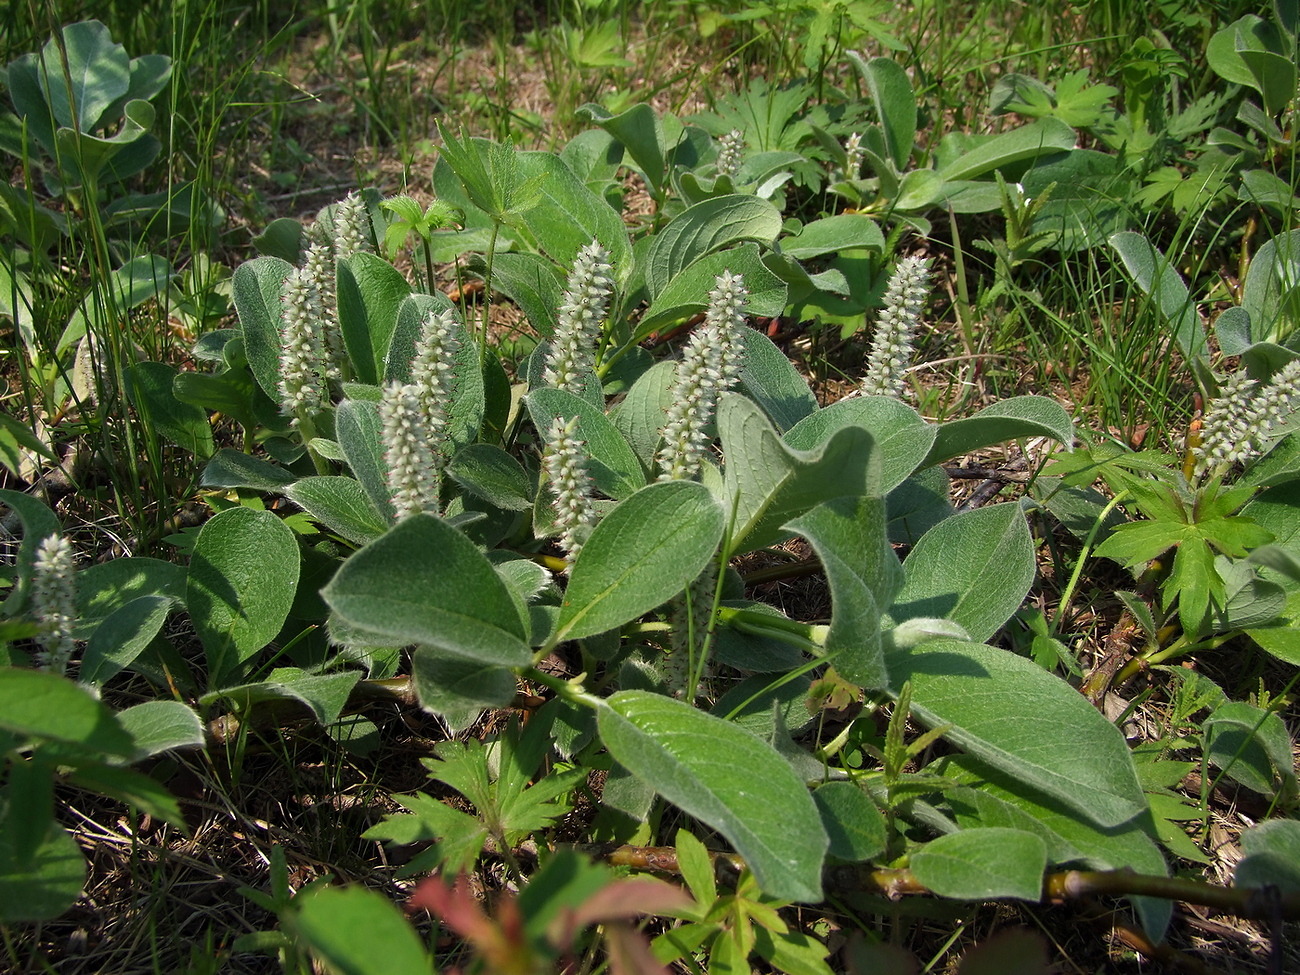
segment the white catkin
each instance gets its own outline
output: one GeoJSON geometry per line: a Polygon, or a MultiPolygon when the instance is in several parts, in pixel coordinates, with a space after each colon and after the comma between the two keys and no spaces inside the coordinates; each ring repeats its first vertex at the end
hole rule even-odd
{"type": "Polygon", "coordinates": [[[282,296],[280,399],[282,409],[291,416],[320,407],[325,399],[325,356],[322,332],[323,313],[319,294],[306,270],[294,268],[288,275],[283,285],[282,296]]]}
{"type": "Polygon", "coordinates": [[[906,256],[899,262],[889,282],[884,300],[885,304],[878,319],[861,391],[865,395],[882,395],[901,399],[905,390],[906,372],[913,353],[913,343],[928,293],[930,265],[928,260],[906,256]]]}
{"type": "Polygon", "coordinates": [[[865,155],[861,142],[861,135],[855,131],[846,139],[845,146],[846,158],[845,177],[850,180],[857,180],[861,174],[861,168],[865,155]]]}
{"type": "Polygon", "coordinates": [[[697,474],[710,443],[707,429],[721,394],[735,383],[742,369],[742,350],[738,331],[744,322],[744,310],[747,293],[741,276],[725,271],[716,280],[703,326],[696,330],[684,349],[670,397],[667,421],[661,431],[662,444],[656,458],[663,480],[691,479],[697,474]]]}
{"type": "Polygon", "coordinates": [[[455,357],[462,346],[457,334],[455,314],[448,310],[427,314],[416,343],[408,383],[393,382],[386,387],[380,410],[390,493],[398,519],[420,512],[438,513],[440,505],[440,481],[446,464],[450,409],[456,390],[455,357]]]}
{"type": "Polygon", "coordinates": [[[430,443],[420,399],[420,389],[416,385],[393,382],[386,386],[379,410],[382,423],[382,438],[388,470],[388,485],[398,521],[411,514],[428,511],[436,514],[439,503],[440,458],[430,443]]]}
{"type": "Polygon", "coordinates": [[[333,217],[334,229],[334,247],[335,255],[340,261],[361,252],[371,250],[370,233],[370,221],[366,206],[358,193],[352,192],[337,204],[333,217]]]}
{"type": "Polygon", "coordinates": [[[1227,378],[1221,386],[1220,395],[1211,402],[1204,415],[1200,443],[1194,450],[1197,475],[1248,462],[1261,455],[1275,438],[1275,429],[1290,418],[1300,405],[1300,360],[1294,360],[1285,366],[1262,388],[1243,371],[1227,378]]]}
{"type": "Polygon", "coordinates": [[[577,438],[578,417],[568,419],[556,418],[549,432],[548,444],[543,453],[542,464],[552,496],[557,523],[561,530],[559,543],[570,566],[576,558],[597,518],[592,500],[593,488],[587,469],[587,457],[584,443],[577,438]]]}
{"type": "Polygon", "coordinates": [[[545,384],[578,394],[584,378],[594,369],[596,347],[605,318],[614,283],[608,251],[594,240],[580,250],[576,258],[557,317],[556,327],[550,345],[543,376],[545,384]]]}
{"type": "Polygon", "coordinates": [[[37,641],[42,648],[36,660],[39,667],[60,674],[65,674],[75,648],[75,641],[72,636],[76,601],[72,548],[67,539],[59,535],[50,535],[40,542],[34,557],[31,584],[33,613],[40,627],[37,641]]]}
{"type": "Polygon", "coordinates": [[[428,437],[434,450],[443,456],[450,420],[449,408],[454,401],[456,389],[455,358],[462,344],[457,334],[455,315],[451,310],[428,314],[423,324],[421,335],[417,341],[411,367],[411,383],[417,387],[419,401],[428,437]]]}
{"type": "Polygon", "coordinates": [[[303,269],[316,292],[321,316],[320,330],[326,355],[325,374],[328,379],[337,380],[341,377],[341,365],[347,359],[337,315],[336,280],[335,258],[333,251],[329,246],[314,242],[308,246],[304,256],[303,269]]]}
{"type": "Polygon", "coordinates": [[[719,150],[716,162],[716,171],[719,176],[727,176],[734,179],[739,173],[741,167],[744,144],[744,137],[742,131],[733,129],[719,139],[719,150]]]}

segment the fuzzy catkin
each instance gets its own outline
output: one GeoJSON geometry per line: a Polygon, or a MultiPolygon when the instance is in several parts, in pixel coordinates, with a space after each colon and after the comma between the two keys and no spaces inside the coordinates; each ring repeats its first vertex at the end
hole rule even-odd
{"type": "Polygon", "coordinates": [[[735,383],[742,369],[742,349],[740,336],[747,293],[741,276],[725,271],[715,281],[703,326],[696,330],[684,349],[670,397],[667,421],[661,432],[662,444],[656,458],[663,480],[690,479],[698,473],[710,443],[707,429],[721,394],[735,383]]]}
{"type": "Polygon", "coordinates": [[[930,275],[930,261],[914,257],[904,257],[898,264],[889,282],[884,300],[885,304],[878,319],[861,391],[865,395],[882,395],[901,399],[905,390],[906,372],[913,353],[913,342],[927,295],[930,275]]]}
{"type": "Polygon", "coordinates": [[[334,215],[334,246],[335,256],[339,259],[345,259],[359,252],[371,250],[370,233],[370,221],[366,206],[359,194],[353,191],[337,204],[334,215]]]}
{"type": "Polygon", "coordinates": [[[587,458],[583,442],[577,438],[578,417],[566,419],[561,417],[555,419],[549,431],[548,443],[543,453],[542,464],[551,491],[557,523],[561,530],[559,544],[569,565],[577,558],[587,535],[595,522],[595,510],[592,500],[592,482],[587,470],[587,458]]]}
{"type": "Polygon", "coordinates": [[[744,134],[739,130],[733,129],[719,139],[719,150],[716,162],[716,171],[719,176],[726,176],[734,179],[740,171],[744,146],[744,134]]]}
{"type": "Polygon", "coordinates": [[[36,662],[41,668],[60,674],[65,674],[75,648],[75,641],[72,635],[76,601],[72,547],[65,537],[53,534],[42,540],[35,553],[31,582],[33,612],[40,627],[37,643],[42,647],[36,662]]]}
{"type": "Polygon", "coordinates": [[[865,155],[861,142],[861,135],[855,131],[846,139],[845,146],[846,160],[844,176],[851,181],[859,178],[861,174],[861,168],[865,155]]]}
{"type": "Polygon", "coordinates": [[[382,439],[385,449],[388,485],[397,520],[425,511],[437,512],[439,500],[439,459],[430,442],[419,395],[420,391],[416,385],[394,382],[386,386],[379,410],[382,426],[382,439]]]}
{"type": "Polygon", "coordinates": [[[1263,388],[1242,371],[1223,381],[1219,396],[1211,402],[1204,416],[1200,443],[1194,450],[1197,476],[1240,463],[1246,463],[1262,454],[1273,439],[1276,427],[1286,421],[1300,406],[1300,360],[1294,360],[1283,367],[1263,388]]]}
{"type": "Polygon", "coordinates": [[[421,335],[417,341],[411,367],[411,383],[417,387],[420,407],[424,417],[427,433],[435,450],[441,453],[446,439],[450,421],[449,406],[454,400],[456,388],[455,359],[462,345],[457,333],[457,323],[453,311],[448,310],[429,314],[423,323],[421,335]]]}
{"type": "Polygon", "coordinates": [[[608,250],[594,240],[579,251],[561,304],[543,375],[545,384],[578,394],[584,378],[594,369],[596,347],[605,318],[614,283],[608,250]]]}
{"type": "Polygon", "coordinates": [[[445,444],[450,423],[450,407],[455,395],[455,357],[461,345],[456,333],[454,313],[448,311],[429,313],[424,322],[420,338],[416,342],[409,383],[392,382],[387,386],[380,407],[383,441],[388,468],[388,483],[394,508],[399,519],[418,512],[437,512],[440,505],[440,481],[446,458],[445,444]]]}
{"type": "Polygon", "coordinates": [[[341,366],[347,359],[337,315],[335,256],[332,247],[318,242],[311,242],[306,250],[303,263],[303,271],[316,293],[320,316],[319,332],[323,337],[323,347],[325,355],[324,370],[327,379],[336,380],[341,379],[341,366]]]}
{"type": "Polygon", "coordinates": [[[319,294],[307,271],[295,267],[287,277],[282,288],[281,361],[279,392],[281,407],[290,416],[317,409],[325,400],[325,355],[322,328],[324,317],[319,294]]]}

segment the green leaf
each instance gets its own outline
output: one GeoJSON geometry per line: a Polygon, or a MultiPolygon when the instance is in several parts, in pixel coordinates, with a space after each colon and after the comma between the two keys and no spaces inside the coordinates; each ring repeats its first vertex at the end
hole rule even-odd
{"type": "Polygon", "coordinates": [[[279,402],[279,386],[281,350],[280,327],[282,313],[281,296],[285,280],[294,268],[291,264],[276,257],[260,257],[241,265],[235,270],[232,281],[232,294],[239,319],[249,365],[263,392],[275,402],[279,402]]]}
{"type": "Polygon", "coordinates": [[[1276,819],[1259,824],[1241,834],[1240,843],[1245,855],[1237,864],[1234,875],[1234,886],[1248,888],[1277,887],[1282,893],[1294,895],[1300,891],[1300,823],[1292,819],[1276,819]]]}
{"type": "Polygon", "coordinates": [[[317,958],[335,975],[431,975],[432,964],[419,937],[398,908],[381,895],[361,887],[342,888],[322,886],[302,893],[294,902],[295,910],[288,916],[288,925],[317,958]]]}
{"type": "Polygon", "coordinates": [[[464,447],[453,456],[447,468],[448,475],[468,492],[503,510],[523,511],[532,508],[531,490],[527,473],[514,457],[496,445],[479,443],[464,447]]]}
{"type": "Polygon", "coordinates": [[[672,389],[676,375],[676,362],[665,360],[656,363],[638,378],[621,402],[610,412],[611,419],[640,461],[644,471],[651,471],[661,438],[660,431],[665,422],[665,415],[672,402],[672,389]]]}
{"type": "Polygon", "coordinates": [[[203,461],[210,457],[215,449],[211,426],[205,409],[177,399],[173,391],[173,383],[179,373],[172,366],[159,362],[140,362],[125,371],[127,393],[133,407],[162,437],[195,455],[198,460],[203,461]]]}
{"type": "MultiPolygon", "coordinates": [[[[30,458],[24,456],[24,451],[57,463],[59,458],[48,445],[41,441],[26,424],[20,422],[6,413],[0,413],[0,462],[12,473],[21,478],[30,463],[30,458]]],[[[0,301],[4,300],[5,282],[0,278],[0,301]]],[[[0,268],[1,276],[4,268],[0,268]]]]}
{"type": "Polygon", "coordinates": [[[1015,781],[1058,800],[1083,819],[1109,829],[1146,815],[1147,806],[1123,734],[1069,685],[1026,659],[1009,652],[965,641],[935,640],[906,650],[887,653],[886,662],[895,688],[912,683],[912,710],[927,727],[951,726],[944,737],[995,768],[1005,770],[1015,781]]]}
{"type": "Polygon", "coordinates": [[[98,128],[109,106],[128,93],[130,86],[130,63],[123,46],[114,42],[107,27],[98,21],[89,19],[63,28],[61,46],[54,38],[47,42],[40,56],[40,81],[42,92],[59,125],[88,133],[98,128]]]}
{"type": "Polygon", "coordinates": [[[962,512],[941,522],[924,535],[903,563],[905,582],[889,607],[889,616],[896,625],[914,618],[947,618],[961,625],[975,642],[988,640],[1020,606],[1035,577],[1034,544],[1019,504],[1007,503],[962,512]]]}
{"type": "Polygon", "coordinates": [[[1063,407],[1052,400],[1036,396],[1016,396],[997,402],[971,417],[941,424],[935,442],[922,466],[931,466],[991,445],[1021,438],[1048,436],[1067,446],[1071,444],[1074,434],[1072,422],[1063,407]]]}
{"type": "Polygon", "coordinates": [[[256,704],[271,701],[295,701],[307,707],[321,726],[328,727],[338,720],[361,673],[355,670],[326,674],[307,674],[295,668],[283,668],[272,671],[269,680],[225,688],[205,694],[199,703],[206,709],[220,701],[229,701],[238,709],[245,712],[256,704]]]}
{"type": "Polygon", "coordinates": [[[830,586],[833,610],[824,648],[835,669],[850,681],[876,690],[889,684],[881,648],[879,607],[889,606],[902,581],[903,571],[887,539],[885,503],[881,498],[843,497],[822,503],[785,527],[805,537],[811,544],[825,572],[830,586]]]}
{"type": "Polygon", "coordinates": [[[1219,705],[1204,721],[1205,757],[1233,780],[1262,795],[1271,796],[1276,792],[1293,797],[1297,793],[1290,738],[1284,723],[1276,713],[1267,712],[1243,702],[1229,702],[1219,705]]]}
{"type": "Polygon", "coordinates": [[[581,248],[597,240],[608,250],[616,281],[625,281],[632,270],[632,251],[627,229],[620,215],[600,196],[587,187],[555,153],[538,151],[517,153],[519,178],[536,188],[520,218],[537,240],[541,250],[563,267],[570,267],[581,248]]]}
{"type": "Polygon", "coordinates": [[[378,384],[385,371],[389,344],[396,329],[398,309],[411,290],[403,275],[377,255],[362,251],[338,262],[337,285],[337,306],[339,325],[356,380],[373,385],[378,384]]]}
{"type": "Polygon", "coordinates": [[[80,682],[87,685],[101,685],[121,670],[127,668],[157,635],[178,600],[166,595],[143,595],[126,602],[108,615],[94,631],[85,649],[78,677],[80,682]]]}
{"type": "Polygon", "coordinates": [[[203,487],[228,489],[243,488],[271,493],[281,491],[285,485],[291,484],[297,479],[297,475],[263,459],[231,448],[221,448],[204,467],[200,482],[203,487]]]}
{"type": "Polygon", "coordinates": [[[791,768],[771,747],[752,734],[676,700],[649,692],[623,691],[612,696],[597,712],[600,737],[615,759],[681,809],[719,831],[743,857],[764,891],[777,899],[816,902],[822,899],[821,869],[829,842],[813,799],[791,768]],[[790,830],[791,822],[801,824],[798,830],[790,830]]]}
{"type": "Polygon", "coordinates": [[[328,529],[355,543],[365,544],[383,535],[389,526],[386,520],[378,513],[362,485],[354,478],[338,476],[310,476],[299,480],[285,487],[282,493],[328,529]]]}
{"type": "Polygon", "coordinates": [[[743,241],[758,241],[769,246],[782,230],[781,212],[771,202],[747,195],[727,195],[707,199],[690,207],[671,221],[653,240],[646,262],[646,282],[653,299],[661,296],[675,277],[704,256],[743,241]]]}
{"type": "Polygon", "coordinates": [[[854,249],[867,249],[880,252],[885,248],[884,236],[875,220],[864,214],[846,213],[811,221],[803,226],[797,234],[780,240],[780,252],[786,256],[801,261],[854,249]]]}
{"type": "Polygon", "coordinates": [[[71,744],[98,754],[129,758],[134,754],[134,744],[131,737],[117,721],[112,712],[85,688],[52,672],[0,667],[0,728],[24,737],[35,737],[71,744]]]}
{"type": "MultiPolygon", "coordinates": [[[[1014,773],[1000,772],[966,755],[945,757],[929,769],[939,771],[960,785],[944,790],[944,799],[963,828],[975,826],[1007,827],[1035,833],[1046,841],[1050,863],[1081,862],[1095,869],[1130,869],[1138,873],[1165,876],[1169,870],[1147,829],[1151,827],[1149,816],[1142,816],[1112,827],[1100,828],[1076,813],[1069,803],[1042,795],[1022,783],[1014,773]]],[[[1172,911],[1168,901],[1145,898],[1132,898],[1148,935],[1160,939],[1172,911]]]]}
{"type": "Polygon", "coordinates": [[[742,370],[739,381],[741,387],[767,414],[780,430],[787,430],[817,411],[817,402],[806,381],[798,372],[789,358],[764,335],[750,328],[742,328],[739,333],[742,352],[742,370]]]}
{"type": "Polygon", "coordinates": [[[412,659],[412,678],[421,706],[426,710],[445,717],[454,731],[469,727],[485,709],[506,707],[514,700],[517,687],[515,674],[507,668],[496,665],[488,665],[450,655],[428,646],[421,646],[416,649],[412,659]]]}
{"type": "Polygon", "coordinates": [[[623,145],[655,195],[661,195],[666,171],[665,157],[666,151],[661,121],[653,108],[646,104],[639,104],[617,115],[611,115],[601,106],[589,103],[582,106],[575,113],[579,118],[586,117],[606,131],[623,145]]]}
{"type": "Polygon", "coordinates": [[[348,399],[338,405],[335,417],[336,435],[349,465],[377,511],[390,520],[395,517],[387,477],[388,468],[384,453],[381,420],[377,403],[368,400],[348,399]]]}
{"type": "Polygon", "coordinates": [[[619,500],[626,498],[645,486],[645,473],[639,460],[628,443],[600,408],[565,390],[547,387],[533,390],[525,400],[534,425],[543,438],[549,438],[554,420],[577,418],[576,438],[585,443],[588,472],[598,489],[607,496],[619,500]]]}
{"type": "Polygon", "coordinates": [[[180,701],[157,700],[142,703],[118,712],[117,719],[134,741],[135,752],[131,760],[139,761],[174,748],[203,746],[205,739],[202,723],[194,709],[180,701]]]}
{"type": "Polygon", "coordinates": [[[891,59],[880,56],[867,61],[857,52],[847,51],[847,55],[861,74],[871,96],[883,129],[886,149],[894,169],[899,172],[908,169],[915,140],[917,124],[917,107],[910,81],[904,69],[891,59]]]}
{"type": "MultiPolygon", "coordinates": [[[[534,330],[543,337],[549,337],[554,333],[557,312],[563,301],[564,283],[556,271],[554,263],[539,254],[526,253],[498,253],[494,256],[492,268],[492,289],[510,298],[521,310],[534,330]]],[[[474,272],[486,274],[486,264],[480,269],[477,260],[470,265],[474,272]]]]}
{"type": "Polygon", "coordinates": [[[1208,349],[1204,328],[1194,302],[1182,277],[1160,251],[1141,234],[1130,232],[1122,232],[1110,236],[1109,243],[1119,256],[1126,270],[1143,292],[1151,298],[1173,330],[1173,337],[1182,353],[1189,358],[1205,355],[1208,349]]]}
{"type": "Polygon", "coordinates": [[[226,415],[248,430],[260,425],[254,399],[260,394],[255,381],[249,372],[242,368],[238,371],[228,371],[218,374],[191,372],[179,372],[173,379],[172,392],[176,400],[183,404],[226,415]]]}
{"type": "Polygon", "coordinates": [[[404,644],[423,643],[479,663],[525,667],[531,660],[523,624],[509,592],[487,559],[464,534],[431,514],[410,516],[348,559],[321,593],[325,600],[346,623],[404,644]]]}
{"type": "Polygon", "coordinates": [[[154,595],[171,597],[179,601],[185,598],[186,572],[184,568],[173,563],[151,558],[130,557],[89,566],[77,573],[77,624],[73,634],[79,639],[88,639],[106,618],[139,596],[154,595]]]}
{"type": "Polygon", "coordinates": [[[476,817],[456,809],[428,795],[419,793],[409,796],[394,795],[393,799],[407,809],[408,813],[391,814],[363,834],[363,838],[405,845],[424,842],[437,841],[428,866],[435,866],[453,874],[473,869],[488,837],[487,827],[476,817]]]}
{"type": "Polygon", "coordinates": [[[696,579],[710,562],[723,535],[724,513],[705,486],[694,482],[674,481],[650,484],[622,502],[596,526],[574,564],[552,643],[586,637],[613,629],[661,605],[696,579]]]}
{"type": "Polygon", "coordinates": [[[880,455],[881,471],[880,492],[890,492],[922,466],[934,444],[940,427],[926,423],[914,409],[891,397],[865,396],[840,400],[805,417],[787,432],[784,439],[789,446],[801,450],[811,450],[825,443],[836,431],[852,426],[862,427],[870,432],[880,455]]]}
{"type": "Polygon", "coordinates": [[[72,906],[81,894],[87,875],[87,864],[72,836],[55,822],[51,821],[44,839],[35,850],[13,850],[11,830],[0,829],[0,923],[36,922],[53,919],[72,906]]]}
{"type": "Polygon", "coordinates": [[[187,578],[186,603],[196,631],[204,647],[209,670],[209,687],[220,687],[237,669],[275,639],[287,617],[298,582],[300,556],[294,532],[272,513],[239,507],[221,512],[204,524],[195,543],[187,578]]]}
{"type": "Polygon", "coordinates": [[[947,182],[976,179],[997,170],[1042,156],[1074,149],[1077,137],[1073,128],[1054,118],[1044,118],[1022,127],[1010,130],[981,141],[977,147],[962,153],[954,160],[939,169],[938,175],[947,182]]]}
{"type": "Polygon", "coordinates": [[[1256,341],[1283,341],[1293,334],[1300,325],[1300,230],[1292,230],[1273,237],[1260,247],[1251,261],[1242,290],[1241,307],[1249,314],[1252,338],[1256,341]]]}
{"type": "Polygon", "coordinates": [[[861,787],[851,782],[832,781],[819,786],[812,794],[830,840],[829,853],[844,862],[860,862],[869,860],[885,851],[887,837],[885,820],[877,806],[861,787]]]}
{"type": "Polygon", "coordinates": [[[507,843],[514,844],[530,833],[548,827],[570,808],[566,797],[587,775],[582,767],[548,773],[530,787],[529,782],[536,777],[544,754],[550,748],[549,728],[531,726],[521,732],[513,722],[489,750],[479,740],[442,742],[435,748],[440,761],[427,763],[432,778],[459,791],[474,804],[478,816],[494,835],[504,835],[507,843]]]}
{"type": "Polygon", "coordinates": [[[281,217],[270,222],[260,234],[253,237],[251,242],[260,255],[275,257],[291,264],[297,264],[303,251],[304,228],[301,222],[293,218],[281,217]]]}
{"type": "Polygon", "coordinates": [[[1047,862],[1045,842],[1035,833],[1005,828],[974,828],[941,836],[918,849],[910,859],[911,871],[921,883],[941,896],[967,900],[983,900],[1006,897],[1035,901],[1041,899],[1043,876],[1047,862]]]}
{"type": "Polygon", "coordinates": [[[755,925],[753,929],[754,939],[754,950],[778,970],[789,975],[835,975],[835,970],[825,963],[831,950],[813,935],[797,931],[788,930],[783,932],[773,931],[763,925],[755,925]]]}
{"type": "Polygon", "coordinates": [[[635,337],[638,342],[656,331],[691,317],[707,309],[707,295],[716,285],[716,277],[727,271],[741,276],[749,293],[746,303],[746,314],[757,317],[777,317],[785,310],[788,286],[766,267],[755,244],[747,243],[732,249],[708,254],[678,273],[656,297],[637,325],[635,337]]]}
{"type": "Polygon", "coordinates": [[[826,443],[811,451],[797,451],[787,446],[758,407],[744,396],[724,393],[718,406],[717,425],[726,458],[725,479],[726,507],[733,512],[731,531],[733,552],[737,554],[766,545],[781,535],[781,526],[823,501],[841,496],[879,496],[879,462],[870,433],[856,426],[836,431],[826,443]]]}

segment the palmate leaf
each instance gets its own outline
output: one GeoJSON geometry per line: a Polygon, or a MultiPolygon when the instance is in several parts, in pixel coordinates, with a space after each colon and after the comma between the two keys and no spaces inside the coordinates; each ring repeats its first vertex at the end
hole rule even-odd
{"type": "Polygon", "coordinates": [[[435,867],[452,874],[472,870],[488,838],[488,829],[480,819],[456,809],[429,795],[417,793],[409,796],[396,795],[391,797],[409,812],[390,814],[363,834],[363,838],[403,845],[434,841],[436,846],[413,860],[401,873],[407,875],[435,867]]]}
{"type": "Polygon", "coordinates": [[[542,736],[532,728],[522,734],[512,725],[496,744],[496,756],[478,740],[442,742],[435,748],[439,760],[427,762],[431,778],[453,787],[473,803],[478,817],[492,834],[513,844],[531,832],[547,827],[570,808],[566,797],[586,775],[586,769],[575,768],[546,775],[533,785],[528,784],[540,764],[542,736]]]}

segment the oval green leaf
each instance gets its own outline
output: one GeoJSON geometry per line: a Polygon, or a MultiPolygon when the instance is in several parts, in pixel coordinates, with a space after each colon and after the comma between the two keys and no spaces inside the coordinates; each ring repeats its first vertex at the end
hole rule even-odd
{"type": "Polygon", "coordinates": [[[895,689],[911,680],[913,713],[928,727],[949,726],[945,738],[1023,785],[1060,801],[1082,818],[1106,828],[1126,824],[1146,815],[1147,805],[1123,734],[1073,688],[1027,659],[1006,651],[964,641],[934,640],[908,650],[886,653],[886,661],[895,689]]]}
{"type": "Polygon", "coordinates": [[[299,575],[300,557],[295,533],[271,512],[239,507],[218,513],[203,526],[195,543],[187,578],[186,605],[206,653],[210,686],[218,687],[242,664],[268,645],[277,636],[290,610],[299,575]]]}
{"type": "Polygon", "coordinates": [[[943,520],[923,536],[904,562],[904,583],[888,610],[895,624],[914,618],[948,618],[960,624],[974,641],[981,642],[992,637],[1021,604],[1032,585],[1036,569],[1033,541],[1024,516],[1018,504],[1007,503],[966,511],[943,520]]]}
{"type": "Polygon", "coordinates": [[[614,759],[676,806],[719,831],[745,860],[766,894],[785,900],[815,902],[822,899],[822,867],[829,844],[816,804],[792,768],[771,746],[749,732],[674,699],[645,691],[623,691],[612,696],[598,711],[598,732],[614,759]]]}
{"type": "Polygon", "coordinates": [[[910,867],[917,880],[940,896],[969,900],[983,900],[1009,897],[1032,901],[1040,900],[1047,858],[1045,840],[1033,833],[1009,828],[992,827],[964,830],[938,837],[914,853],[910,860],[910,867]]]}
{"type": "Polygon", "coordinates": [[[522,622],[510,593],[486,558],[463,533],[432,515],[409,516],[382,537],[354,554],[322,591],[322,596],[344,622],[372,634],[407,644],[423,643],[479,663],[525,667],[531,659],[522,622]]]}
{"type": "Polygon", "coordinates": [[[582,638],[613,629],[657,607],[692,583],[710,562],[722,537],[725,519],[721,508],[705,486],[695,482],[674,481],[651,484],[622,502],[596,526],[573,567],[553,642],[582,638]]]}

